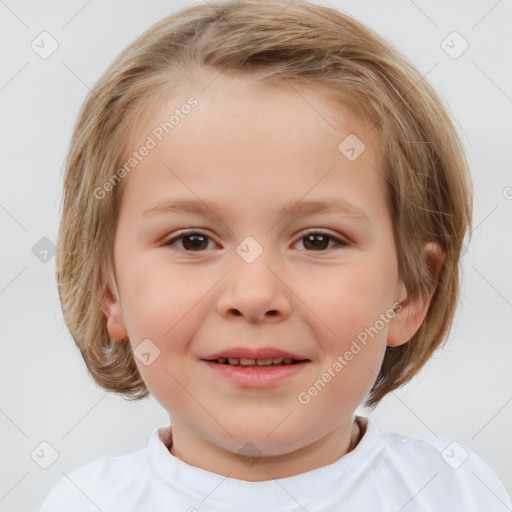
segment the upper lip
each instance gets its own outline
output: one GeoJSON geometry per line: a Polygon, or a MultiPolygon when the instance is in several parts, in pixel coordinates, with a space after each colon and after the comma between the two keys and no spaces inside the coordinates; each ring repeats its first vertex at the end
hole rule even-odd
{"type": "Polygon", "coordinates": [[[234,358],[259,359],[288,358],[301,361],[309,359],[300,355],[272,347],[265,347],[255,348],[238,346],[240,347],[234,347],[210,354],[201,359],[212,361],[221,358],[234,358]]]}

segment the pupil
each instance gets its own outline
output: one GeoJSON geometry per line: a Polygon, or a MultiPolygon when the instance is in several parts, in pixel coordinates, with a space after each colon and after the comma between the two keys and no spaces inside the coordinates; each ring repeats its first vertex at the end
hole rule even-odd
{"type": "Polygon", "coordinates": [[[182,240],[184,245],[185,249],[202,248],[201,246],[201,242],[205,243],[204,242],[206,237],[202,235],[196,235],[188,235],[184,236],[182,240]],[[186,242],[188,241],[192,241],[192,243],[190,244],[186,242]]]}
{"type": "Polygon", "coordinates": [[[308,242],[304,244],[306,248],[307,247],[307,243],[311,243],[313,247],[325,249],[328,245],[328,237],[327,235],[319,234],[310,234],[305,237],[305,240],[308,242]],[[319,242],[318,238],[322,238],[319,242]]]}

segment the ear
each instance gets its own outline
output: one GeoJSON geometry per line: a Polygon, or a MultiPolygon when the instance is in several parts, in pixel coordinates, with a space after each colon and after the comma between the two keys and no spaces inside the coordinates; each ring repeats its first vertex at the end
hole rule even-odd
{"type": "Polygon", "coordinates": [[[118,340],[126,339],[128,335],[124,318],[124,315],[114,275],[112,273],[110,281],[102,301],[102,308],[107,320],[107,329],[111,337],[118,340]]]}
{"type": "Polygon", "coordinates": [[[430,272],[435,277],[427,296],[419,294],[414,298],[409,297],[404,285],[400,282],[396,296],[395,302],[400,304],[396,309],[395,315],[389,324],[387,345],[393,347],[399,346],[404,344],[410,340],[420,327],[428,311],[432,297],[436,289],[439,276],[445,257],[439,244],[430,242],[425,245],[426,256],[426,263],[430,272]]]}

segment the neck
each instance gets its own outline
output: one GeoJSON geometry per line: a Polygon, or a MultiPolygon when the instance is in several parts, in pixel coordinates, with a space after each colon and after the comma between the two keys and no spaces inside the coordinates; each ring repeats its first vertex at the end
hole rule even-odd
{"type": "Polygon", "coordinates": [[[239,449],[221,446],[204,437],[198,435],[175,420],[171,421],[172,429],[168,447],[171,454],[188,464],[211,472],[228,476],[237,479],[251,481],[262,481],[289,477],[315,469],[332,463],[351,451],[356,447],[364,433],[361,429],[359,423],[351,416],[347,421],[325,436],[309,444],[298,448],[290,452],[271,455],[265,455],[251,443],[242,443],[244,449],[239,449]]]}

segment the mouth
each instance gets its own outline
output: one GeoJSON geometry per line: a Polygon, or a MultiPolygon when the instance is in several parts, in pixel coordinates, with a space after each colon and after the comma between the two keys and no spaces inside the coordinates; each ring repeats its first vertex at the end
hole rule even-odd
{"type": "Polygon", "coordinates": [[[221,357],[216,359],[204,359],[207,361],[221,365],[224,365],[242,368],[252,368],[265,369],[282,366],[298,364],[309,361],[309,359],[305,359],[283,358],[283,357],[259,359],[228,357],[221,357]]]}
{"type": "Polygon", "coordinates": [[[305,355],[286,351],[279,348],[267,346],[268,347],[253,347],[247,345],[245,346],[237,346],[214,352],[203,357],[202,360],[219,364],[246,367],[260,367],[279,366],[295,364],[310,361],[305,355]]]}
{"type": "Polygon", "coordinates": [[[225,381],[240,388],[268,388],[278,386],[294,377],[298,378],[311,362],[309,359],[297,359],[283,356],[262,358],[226,357],[222,356],[211,359],[201,359],[213,372],[213,374],[218,376],[225,381]]]}

